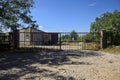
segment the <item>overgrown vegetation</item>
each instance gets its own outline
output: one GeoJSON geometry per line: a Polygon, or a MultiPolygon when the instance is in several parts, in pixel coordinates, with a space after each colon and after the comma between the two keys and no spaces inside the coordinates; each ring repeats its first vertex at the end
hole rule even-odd
{"type": "Polygon", "coordinates": [[[103,14],[99,17],[98,17],[94,20],[96,21],[92,23],[91,26],[90,31],[93,32],[100,32],[102,30],[106,30],[107,34],[107,41],[109,45],[120,45],[120,12],[116,10],[115,11],[111,13],[109,12],[107,12],[103,14]]]}
{"type": "Polygon", "coordinates": [[[109,47],[103,50],[100,51],[102,51],[114,54],[120,54],[120,46],[109,46],[109,47]]]}

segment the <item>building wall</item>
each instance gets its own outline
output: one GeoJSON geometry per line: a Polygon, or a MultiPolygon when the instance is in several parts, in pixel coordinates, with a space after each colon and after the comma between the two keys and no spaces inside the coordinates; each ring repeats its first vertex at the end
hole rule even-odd
{"type": "Polygon", "coordinates": [[[44,41],[43,36],[43,35],[45,32],[38,30],[34,28],[31,28],[31,34],[30,32],[31,36],[31,45],[39,45],[43,44],[43,39],[44,41]]]}
{"type": "Polygon", "coordinates": [[[36,45],[50,45],[53,44],[51,45],[57,44],[58,40],[58,34],[56,33],[52,34],[54,33],[48,33],[38,30],[34,28],[30,28],[32,27],[24,29],[23,29],[19,31],[20,35],[19,33],[19,43],[21,47],[23,46],[36,45]]]}
{"type": "Polygon", "coordinates": [[[23,29],[19,30],[19,44],[22,48],[22,46],[30,45],[30,28],[26,28],[28,29],[23,29]]]}
{"type": "Polygon", "coordinates": [[[26,28],[28,29],[23,29],[19,31],[20,35],[19,34],[20,38],[19,36],[20,40],[19,42],[21,46],[25,46],[34,45],[38,45],[49,44],[49,43],[51,39],[51,35],[45,32],[38,30],[34,28],[26,28]]]}

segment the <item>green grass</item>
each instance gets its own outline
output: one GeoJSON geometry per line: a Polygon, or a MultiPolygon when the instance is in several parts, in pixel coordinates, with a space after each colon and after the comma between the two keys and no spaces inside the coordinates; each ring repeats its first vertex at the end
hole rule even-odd
{"type": "Polygon", "coordinates": [[[109,47],[105,49],[104,49],[100,51],[107,52],[113,54],[119,54],[120,56],[120,46],[113,46],[109,47]]]}

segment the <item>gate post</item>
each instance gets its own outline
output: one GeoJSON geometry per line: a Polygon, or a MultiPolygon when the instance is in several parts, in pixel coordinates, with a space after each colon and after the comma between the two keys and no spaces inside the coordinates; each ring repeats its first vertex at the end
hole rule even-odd
{"type": "Polygon", "coordinates": [[[101,49],[107,48],[107,42],[106,31],[105,30],[101,30],[101,49]]]}
{"type": "Polygon", "coordinates": [[[60,49],[61,51],[61,32],[60,34],[60,38],[59,43],[60,49]]]}
{"type": "Polygon", "coordinates": [[[13,45],[14,49],[18,49],[19,47],[19,30],[14,30],[13,33],[13,45]]]}
{"type": "Polygon", "coordinates": [[[12,34],[13,33],[9,32],[9,40],[8,38],[9,42],[9,49],[11,49],[12,45],[12,34]]]}

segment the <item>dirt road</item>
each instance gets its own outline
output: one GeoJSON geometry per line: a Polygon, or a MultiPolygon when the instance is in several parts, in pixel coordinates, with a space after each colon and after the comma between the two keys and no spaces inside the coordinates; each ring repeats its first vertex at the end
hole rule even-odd
{"type": "Polygon", "coordinates": [[[59,52],[49,52],[25,53],[8,53],[4,54],[0,53],[0,80],[120,80],[120,55],[116,55],[105,53],[98,52],[92,51],[88,51],[70,52],[61,51],[59,52]]]}

